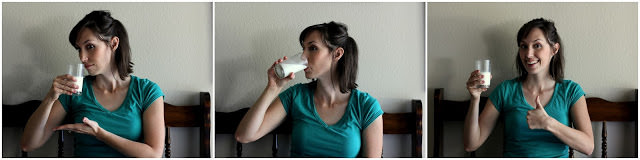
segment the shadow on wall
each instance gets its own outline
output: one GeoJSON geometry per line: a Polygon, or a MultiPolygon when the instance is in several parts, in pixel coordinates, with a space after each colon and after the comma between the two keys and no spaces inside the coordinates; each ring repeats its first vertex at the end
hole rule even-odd
{"type": "Polygon", "coordinates": [[[484,31],[482,36],[487,47],[489,56],[491,60],[492,84],[492,89],[503,81],[511,79],[517,77],[517,70],[516,66],[515,59],[518,53],[516,39],[517,34],[519,27],[524,23],[519,20],[510,20],[503,23],[498,24],[488,27],[488,29],[484,31]]]}
{"type": "Polygon", "coordinates": [[[20,40],[22,44],[28,44],[26,48],[14,48],[13,51],[20,51],[16,53],[5,53],[3,54],[22,54],[18,56],[13,55],[11,59],[7,59],[7,61],[23,61],[19,64],[11,63],[13,65],[8,68],[2,70],[9,73],[5,75],[12,75],[3,77],[3,83],[9,85],[3,90],[9,90],[10,95],[5,95],[9,99],[4,99],[5,103],[20,103],[27,100],[21,98],[27,97],[39,99],[41,95],[47,92],[55,75],[59,75],[66,72],[66,64],[71,64],[72,60],[69,57],[78,57],[74,52],[67,52],[59,53],[61,48],[68,47],[67,36],[61,36],[69,33],[59,33],[52,31],[51,26],[56,26],[60,25],[60,19],[65,19],[69,17],[56,17],[50,18],[38,25],[34,25],[28,28],[22,36],[20,40]],[[50,79],[40,79],[44,75],[51,75],[50,79]],[[62,47],[60,44],[66,44],[62,47]],[[14,58],[19,56],[20,59],[14,58]],[[20,88],[15,86],[21,86],[20,88]],[[54,39],[49,39],[53,37],[54,39]],[[49,73],[53,71],[54,73],[49,73]]]}
{"type": "MultiPolygon", "coordinates": [[[[225,100],[216,103],[223,105],[217,105],[216,110],[224,112],[231,112],[243,108],[247,108],[251,106],[259,96],[267,82],[267,69],[272,65],[274,61],[283,56],[289,56],[298,52],[296,51],[287,51],[290,47],[282,48],[277,46],[285,46],[291,42],[297,42],[297,39],[290,39],[281,33],[291,32],[288,28],[261,31],[256,35],[246,41],[250,41],[250,45],[243,48],[248,48],[246,51],[251,53],[223,53],[226,54],[234,54],[234,56],[221,56],[230,58],[216,60],[216,90],[225,94],[216,94],[217,100],[225,100]]],[[[301,82],[297,79],[304,79],[304,77],[297,77],[296,79],[289,82],[288,85],[292,85],[301,82]]],[[[239,42],[239,44],[247,44],[247,42],[239,42]]],[[[241,52],[244,50],[232,49],[226,50],[237,50],[241,52]]],[[[294,48],[300,48],[299,45],[294,48]]]]}

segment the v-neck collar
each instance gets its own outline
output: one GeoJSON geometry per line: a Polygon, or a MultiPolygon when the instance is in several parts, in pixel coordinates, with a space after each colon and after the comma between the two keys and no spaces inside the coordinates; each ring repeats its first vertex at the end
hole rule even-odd
{"type": "Polygon", "coordinates": [[[129,101],[130,95],[132,91],[132,87],[134,82],[134,76],[132,75],[130,75],[130,84],[129,84],[125,99],[124,99],[119,107],[113,111],[111,111],[107,109],[99,103],[94,93],[94,91],[92,85],[93,80],[95,80],[95,77],[86,80],[89,80],[86,85],[87,85],[89,95],[95,105],[103,111],[109,113],[115,113],[123,109],[125,105],[129,101]]]}
{"type": "MultiPolygon", "coordinates": [[[[518,81],[517,80],[518,88],[518,89],[520,93],[520,98],[525,102],[527,106],[532,107],[530,108],[535,109],[535,107],[530,105],[527,100],[524,94],[522,82],[518,81]]],[[[550,99],[545,106],[542,107],[545,108],[546,111],[548,105],[555,100],[555,99],[557,92],[559,84],[557,82],[555,83],[554,84],[554,90],[550,99]]],[[[534,103],[535,105],[535,102],[534,103]]]]}
{"type": "Polygon", "coordinates": [[[349,115],[351,114],[352,100],[354,93],[355,89],[351,90],[350,93],[347,105],[345,108],[345,110],[341,118],[335,124],[331,125],[326,124],[326,122],[320,117],[318,112],[317,111],[315,101],[315,88],[313,87],[309,90],[311,93],[312,107],[310,108],[312,111],[317,122],[318,121],[325,127],[332,127],[339,126],[347,121],[349,115]]]}

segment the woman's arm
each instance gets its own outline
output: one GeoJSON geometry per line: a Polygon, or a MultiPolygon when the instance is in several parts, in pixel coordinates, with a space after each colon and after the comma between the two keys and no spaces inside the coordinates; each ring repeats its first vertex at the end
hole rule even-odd
{"type": "Polygon", "coordinates": [[[163,141],[165,137],[164,124],[164,105],[163,98],[159,97],[147,108],[143,114],[143,125],[144,143],[134,141],[121,137],[101,128],[96,122],[84,117],[83,121],[84,123],[69,124],[56,127],[55,130],[70,130],[79,133],[95,136],[98,140],[102,141],[126,156],[131,157],[162,157],[162,152],[164,148],[163,141]]]}
{"type": "Polygon", "coordinates": [[[594,141],[592,128],[590,118],[588,112],[586,101],[584,95],[572,106],[570,114],[573,119],[574,125],[576,129],[567,126],[559,122],[553,118],[548,116],[541,105],[537,98],[536,103],[537,109],[530,111],[531,119],[530,128],[534,129],[538,128],[547,130],[553,134],[563,142],[569,146],[587,155],[591,155],[594,148],[594,141]],[[539,125],[534,124],[539,121],[539,125]],[[538,111],[544,111],[544,115],[543,113],[538,111]]]}
{"type": "Polygon", "coordinates": [[[127,156],[132,157],[146,157],[161,158],[164,148],[165,131],[164,114],[164,104],[163,97],[159,97],[147,108],[143,114],[143,125],[144,143],[137,142],[126,139],[105,130],[102,132],[98,132],[97,138],[127,156]]]}
{"type": "Polygon", "coordinates": [[[42,146],[51,136],[54,131],[53,128],[61,124],[64,119],[66,112],[59,101],[45,98],[35,112],[30,117],[26,124],[21,142],[21,149],[26,152],[30,152],[42,146]]]}
{"type": "Polygon", "coordinates": [[[22,151],[29,152],[42,146],[51,136],[53,132],[53,128],[61,124],[64,119],[66,112],[63,108],[61,103],[57,100],[61,94],[71,95],[78,87],[72,82],[76,79],[69,74],[65,74],[56,77],[53,81],[50,89],[40,105],[27,121],[21,141],[21,147],[22,151]]]}
{"type": "Polygon", "coordinates": [[[499,113],[495,107],[491,100],[487,101],[483,110],[479,116],[479,109],[480,97],[481,93],[487,90],[486,88],[477,88],[476,86],[483,83],[481,74],[479,74],[479,70],[476,70],[471,73],[470,77],[467,82],[467,88],[471,96],[470,102],[467,114],[465,119],[464,128],[463,139],[464,143],[465,151],[470,152],[474,151],[482,145],[486,140],[494,128],[496,123],[499,116],[499,113]]]}
{"type": "Polygon", "coordinates": [[[494,128],[498,118],[499,118],[499,113],[491,101],[489,100],[486,104],[481,114],[478,117],[479,107],[479,98],[471,98],[470,106],[465,119],[464,138],[463,137],[464,142],[465,152],[471,152],[477,150],[486,140],[489,136],[494,128]]]}
{"type": "Polygon", "coordinates": [[[281,101],[278,96],[284,85],[295,77],[293,73],[282,79],[278,78],[275,73],[274,68],[277,64],[287,59],[286,55],[283,59],[279,59],[273,63],[271,67],[267,70],[268,78],[268,82],[266,87],[258,99],[254,104],[247,112],[239,124],[236,131],[235,136],[236,140],[241,143],[247,143],[252,142],[262,137],[277,127],[282,122],[283,122],[286,116],[286,112],[281,101]]]}
{"type": "Polygon", "coordinates": [[[241,143],[247,143],[252,142],[262,137],[277,127],[284,120],[286,116],[286,112],[281,101],[277,96],[279,89],[271,88],[267,87],[259,98],[256,102],[248,111],[241,121],[236,131],[235,136],[236,140],[241,143]]]}
{"type": "Polygon", "coordinates": [[[381,158],[382,154],[383,142],[383,124],[382,115],[381,115],[377,118],[363,131],[362,136],[362,155],[363,157],[374,158],[381,158]]]}

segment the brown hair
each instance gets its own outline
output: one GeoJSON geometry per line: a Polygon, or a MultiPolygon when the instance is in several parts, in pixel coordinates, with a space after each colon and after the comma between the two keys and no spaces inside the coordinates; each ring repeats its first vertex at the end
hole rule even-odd
{"type": "MultiPolygon", "coordinates": [[[[535,28],[541,29],[545,36],[547,43],[549,43],[552,48],[555,43],[561,44],[559,45],[562,46],[561,40],[553,21],[538,18],[530,21],[522,26],[518,32],[517,37],[517,44],[519,44],[522,40],[525,37],[535,28]]],[[[557,83],[561,83],[564,78],[564,64],[563,47],[560,47],[557,53],[551,58],[549,70],[548,72],[557,83]]],[[[525,68],[519,57],[519,54],[516,54],[516,63],[517,69],[519,74],[518,81],[524,81],[528,73],[525,68]]]]}
{"type": "Polygon", "coordinates": [[[319,31],[322,37],[323,42],[329,47],[330,51],[334,51],[336,49],[340,47],[344,49],[344,53],[337,63],[336,69],[339,86],[341,93],[345,93],[349,92],[353,89],[357,88],[356,79],[357,75],[358,61],[358,50],[357,45],[354,39],[348,35],[347,28],[344,24],[338,22],[330,21],[332,22],[319,24],[307,27],[301,33],[299,39],[300,44],[304,47],[303,44],[304,40],[308,35],[314,31],[319,31]]]}
{"type": "Polygon", "coordinates": [[[81,30],[81,29],[86,28],[90,30],[101,40],[105,42],[109,45],[110,39],[115,36],[119,38],[119,45],[115,52],[115,61],[117,69],[119,73],[119,77],[123,80],[131,73],[134,73],[132,68],[134,64],[131,60],[131,54],[127,31],[122,23],[116,19],[113,18],[108,11],[93,11],[88,14],[74,26],[69,35],[69,41],[74,48],[79,49],[79,46],[76,46],[76,42],[78,34],[81,30]]]}

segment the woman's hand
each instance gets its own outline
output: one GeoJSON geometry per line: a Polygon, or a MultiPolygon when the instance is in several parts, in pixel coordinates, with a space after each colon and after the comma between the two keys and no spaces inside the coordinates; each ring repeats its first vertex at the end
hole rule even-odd
{"type": "Polygon", "coordinates": [[[479,98],[482,92],[486,91],[488,89],[486,88],[477,88],[477,86],[486,83],[482,80],[483,76],[483,75],[479,73],[479,70],[474,70],[476,71],[471,72],[470,76],[467,82],[466,83],[467,88],[472,98],[479,98]]]}
{"type": "Polygon", "coordinates": [[[553,120],[546,112],[540,102],[539,97],[538,95],[536,98],[536,105],[535,109],[527,111],[527,122],[529,126],[530,129],[546,129],[549,125],[551,120],[553,120]]]}
{"type": "Polygon", "coordinates": [[[79,88],[74,82],[77,81],[74,77],[68,74],[64,74],[66,75],[61,75],[56,77],[53,81],[52,85],[47,95],[47,97],[48,97],[53,100],[57,100],[60,95],[63,94],[71,95],[74,93],[76,93],[79,88]]]}
{"type": "Polygon", "coordinates": [[[274,69],[276,65],[284,61],[285,60],[287,60],[287,57],[285,56],[284,55],[283,59],[279,59],[273,63],[271,67],[268,70],[268,82],[267,86],[268,88],[273,87],[280,89],[289,81],[295,78],[294,72],[284,78],[280,79],[276,74],[274,69]]]}
{"type": "Polygon", "coordinates": [[[54,130],[68,130],[78,133],[80,133],[94,136],[98,135],[98,133],[101,129],[98,123],[89,119],[86,117],[83,118],[83,123],[68,124],[56,127],[54,130]]]}

